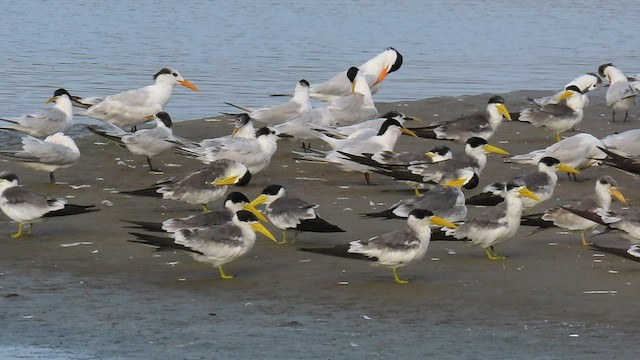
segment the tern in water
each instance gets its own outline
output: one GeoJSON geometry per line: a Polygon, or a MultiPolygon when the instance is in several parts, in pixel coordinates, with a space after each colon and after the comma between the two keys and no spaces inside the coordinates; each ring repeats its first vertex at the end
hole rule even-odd
{"type": "Polygon", "coordinates": [[[344,232],[346,231],[335,225],[331,224],[319,217],[315,210],[320,205],[314,204],[310,204],[300,198],[289,195],[283,186],[279,185],[270,185],[264,189],[260,195],[250,203],[254,207],[264,203],[266,206],[266,214],[268,219],[274,226],[283,231],[283,240],[279,243],[286,243],[286,231],[294,231],[294,243],[296,240],[297,232],[314,232],[323,233],[344,232]]]}
{"type": "Polygon", "coordinates": [[[607,79],[610,85],[607,90],[606,97],[606,103],[613,108],[612,121],[615,122],[615,117],[616,111],[625,111],[624,123],[627,119],[629,110],[635,103],[637,95],[636,89],[631,86],[627,78],[621,70],[616,67],[611,63],[600,65],[598,71],[599,75],[607,79]]]}
{"type": "Polygon", "coordinates": [[[142,88],[130,90],[103,98],[74,98],[74,106],[86,108],[86,111],[81,114],[121,127],[128,126],[135,127],[149,121],[148,117],[154,115],[163,110],[171,97],[174,85],[179,84],[195,91],[200,91],[197,87],[190,82],[186,80],[175,70],[168,68],[163,68],[153,76],[156,83],[142,88]]]}
{"type": "Polygon", "coordinates": [[[234,214],[231,220],[221,225],[209,227],[191,228],[180,229],[173,233],[171,238],[135,233],[130,233],[138,239],[128,241],[141,243],[160,248],[171,248],[186,251],[197,261],[211,264],[217,268],[222,279],[231,279],[235,276],[226,274],[223,269],[223,265],[244,256],[253,248],[256,238],[255,232],[259,232],[275,242],[273,235],[261,224],[256,216],[249,211],[241,210],[234,214]]]}
{"type": "Polygon", "coordinates": [[[87,206],[67,204],[66,200],[50,198],[32,191],[18,184],[18,177],[12,173],[4,172],[0,174],[0,210],[11,219],[19,224],[18,231],[10,236],[15,239],[22,236],[24,227],[29,226],[28,233],[30,235],[32,231],[34,223],[40,221],[44,218],[82,214],[97,211],[93,206],[87,206]]]}
{"type": "Polygon", "coordinates": [[[0,129],[13,130],[19,131],[35,137],[43,137],[54,134],[58,132],[66,132],[71,129],[73,122],[73,110],[71,100],[71,95],[64,89],[57,89],[52,97],[47,100],[46,103],[56,103],[53,107],[47,109],[39,113],[24,115],[18,118],[6,119],[0,119],[9,124],[0,126],[0,129]]]}
{"type": "Polygon", "coordinates": [[[74,140],[70,137],[60,132],[49,136],[42,140],[33,137],[29,135],[22,137],[22,149],[18,150],[0,149],[0,155],[25,167],[36,170],[49,172],[49,177],[52,184],[56,183],[54,173],[56,170],[73,166],[80,159],[80,152],[74,140]]]}

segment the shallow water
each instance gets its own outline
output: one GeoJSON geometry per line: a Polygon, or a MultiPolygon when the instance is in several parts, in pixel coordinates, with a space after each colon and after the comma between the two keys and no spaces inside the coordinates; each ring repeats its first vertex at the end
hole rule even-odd
{"type": "Polygon", "coordinates": [[[597,69],[598,65],[611,61],[632,75],[640,72],[637,44],[637,21],[640,11],[633,1],[620,1],[608,8],[596,2],[564,1],[554,3],[494,1],[387,1],[179,1],[85,1],[81,3],[26,1],[4,3],[5,18],[0,23],[0,36],[3,46],[0,56],[2,80],[0,116],[14,116],[38,110],[57,87],[63,87],[80,96],[106,95],[152,83],[151,76],[162,67],[173,66],[202,89],[198,94],[184,88],[177,89],[166,110],[177,120],[197,118],[232,110],[223,101],[262,107],[285,100],[266,95],[291,91],[298,79],[305,78],[312,83],[322,81],[352,65],[359,65],[390,45],[396,47],[406,58],[402,68],[388,77],[375,101],[411,100],[446,95],[507,92],[518,89],[557,89],[576,76],[597,69]]]}

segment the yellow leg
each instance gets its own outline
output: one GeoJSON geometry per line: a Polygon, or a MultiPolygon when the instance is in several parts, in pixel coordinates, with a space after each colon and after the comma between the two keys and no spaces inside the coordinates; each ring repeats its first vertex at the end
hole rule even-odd
{"type": "Polygon", "coordinates": [[[561,139],[561,137],[560,133],[556,133],[556,142],[559,142],[561,139]]]}
{"type": "Polygon", "coordinates": [[[285,244],[287,243],[286,236],[286,231],[283,231],[283,234],[282,241],[278,242],[278,241],[275,242],[278,244],[285,244]]]}
{"type": "Polygon", "coordinates": [[[495,251],[492,246],[491,246],[484,249],[486,253],[488,258],[491,260],[501,260],[506,258],[503,256],[499,256],[495,251]]]}
{"type": "Polygon", "coordinates": [[[588,246],[592,244],[591,243],[587,241],[585,231],[582,231],[581,234],[582,245],[584,246],[588,246]]]}
{"type": "Polygon", "coordinates": [[[400,279],[397,273],[397,269],[396,268],[392,268],[392,272],[394,276],[394,281],[397,283],[401,284],[405,284],[409,283],[409,280],[404,280],[400,279]]]}
{"type": "Polygon", "coordinates": [[[210,211],[210,209],[206,206],[208,205],[204,204],[202,205],[203,211],[203,213],[209,213],[210,211]]]}
{"type": "Polygon", "coordinates": [[[218,268],[221,278],[226,280],[229,279],[233,279],[234,277],[233,275],[229,275],[225,274],[224,270],[223,269],[221,264],[218,268]]]}
{"type": "Polygon", "coordinates": [[[421,194],[419,190],[419,185],[417,184],[415,185],[414,186],[414,191],[416,196],[420,196],[421,194]]]}
{"type": "MultiPolygon", "coordinates": [[[[22,236],[23,227],[23,223],[20,223],[19,226],[18,231],[16,233],[9,235],[13,238],[18,238],[22,236]]],[[[30,230],[29,228],[29,232],[30,234],[30,230]]]]}

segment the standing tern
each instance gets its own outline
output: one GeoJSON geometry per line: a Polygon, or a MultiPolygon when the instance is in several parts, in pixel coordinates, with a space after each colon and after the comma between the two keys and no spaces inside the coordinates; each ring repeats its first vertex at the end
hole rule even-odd
{"type": "Polygon", "coordinates": [[[603,175],[595,182],[595,190],[590,196],[575,204],[559,207],[555,207],[548,210],[541,214],[535,214],[527,216],[523,218],[523,225],[532,225],[537,226],[541,229],[547,228],[551,226],[556,226],[571,231],[581,231],[582,245],[588,245],[585,232],[597,226],[597,223],[574,214],[566,209],[567,207],[594,212],[602,211],[606,212],[610,210],[612,200],[612,196],[626,205],[626,200],[618,188],[617,182],[610,175],[603,175]]]}
{"type": "Polygon", "coordinates": [[[461,169],[458,173],[456,179],[447,179],[442,181],[440,185],[434,187],[426,191],[422,195],[399,201],[386,210],[381,212],[363,214],[364,217],[371,217],[387,219],[392,219],[407,218],[410,212],[415,209],[428,209],[436,215],[451,222],[456,222],[464,220],[467,214],[467,209],[465,205],[465,197],[461,188],[471,181],[476,175],[473,169],[461,169]]]}
{"type": "Polygon", "coordinates": [[[598,164],[598,159],[603,159],[607,156],[599,149],[606,146],[601,140],[590,134],[586,133],[579,133],[555,143],[544,149],[536,150],[526,154],[516,155],[504,161],[520,164],[527,164],[536,165],[544,157],[552,157],[557,159],[562,163],[570,167],[581,170],[592,166],[598,164]]]}
{"type": "Polygon", "coordinates": [[[606,97],[606,103],[613,108],[612,121],[615,122],[615,117],[616,111],[625,111],[624,123],[627,119],[629,110],[635,103],[637,95],[636,89],[631,86],[628,79],[621,70],[616,67],[611,63],[607,63],[599,66],[598,71],[599,75],[607,79],[610,85],[607,90],[606,97]]]}
{"type": "Polygon", "coordinates": [[[302,79],[296,85],[292,99],[288,102],[270,107],[256,109],[227,102],[224,103],[247,112],[249,116],[257,121],[270,125],[274,125],[283,123],[295,117],[310,111],[312,107],[309,96],[309,84],[306,80],[302,79]]]}
{"type": "MultiPolygon", "coordinates": [[[[362,72],[367,84],[371,89],[371,93],[374,94],[378,91],[383,80],[391,73],[396,71],[402,66],[403,60],[403,56],[393,48],[391,47],[359,66],[359,70],[362,72]]],[[[330,102],[342,96],[347,95],[352,91],[351,84],[345,80],[346,71],[343,71],[327,81],[320,84],[310,86],[310,97],[321,101],[330,102]]]]}
{"type": "Polygon", "coordinates": [[[346,245],[339,245],[332,248],[301,248],[302,251],[344,257],[375,261],[374,265],[380,265],[388,267],[392,270],[395,282],[399,284],[408,284],[409,280],[399,279],[397,269],[423,259],[426,254],[431,238],[431,226],[435,225],[454,228],[456,225],[435,215],[430,210],[420,209],[414,209],[408,214],[405,228],[373,237],[367,240],[355,240],[346,245]]]}
{"type": "Polygon", "coordinates": [[[73,166],[80,159],[80,151],[76,144],[72,138],[59,132],[47,137],[43,140],[27,135],[22,138],[22,150],[18,150],[0,149],[0,155],[25,167],[36,170],[49,172],[49,177],[52,184],[56,183],[54,172],[59,169],[73,166]]]}
{"type": "Polygon", "coordinates": [[[222,159],[228,159],[237,161],[246,166],[249,170],[254,175],[263,170],[269,165],[271,160],[277,149],[277,142],[280,137],[280,133],[272,128],[268,127],[264,127],[257,130],[255,138],[229,138],[219,143],[202,141],[207,146],[180,146],[178,152],[185,155],[194,157],[200,161],[206,164],[222,159]]]}
{"type": "Polygon", "coordinates": [[[251,174],[245,166],[237,161],[224,159],[214,161],[207,165],[201,168],[178,177],[160,181],[148,188],[130,191],[120,191],[120,193],[129,195],[142,196],[160,197],[164,199],[177,200],[189,203],[202,205],[204,211],[208,212],[207,204],[212,201],[216,200],[225,194],[229,185],[243,186],[248,184],[251,178],[251,174]]]}
{"type": "Polygon", "coordinates": [[[86,111],[82,114],[120,127],[129,126],[134,127],[146,123],[149,119],[148,117],[162,111],[170,99],[173,88],[177,83],[195,91],[200,91],[197,87],[190,82],[186,80],[175,70],[168,68],[163,68],[154,75],[155,84],[141,88],[130,90],[103,98],[92,98],[91,103],[86,103],[81,99],[77,99],[73,105],[86,108],[86,111]]]}
{"type": "Polygon", "coordinates": [[[528,108],[521,111],[519,115],[519,121],[531,123],[534,127],[546,127],[556,133],[556,142],[561,140],[560,134],[575,127],[582,122],[584,114],[584,109],[585,105],[581,91],[577,86],[572,85],[567,87],[563,93],[558,98],[559,102],[555,103],[549,103],[541,107],[528,108]]]}
{"type": "Polygon", "coordinates": [[[33,224],[42,220],[42,218],[61,216],[75,215],[97,211],[93,206],[87,206],[67,204],[65,200],[50,198],[27,189],[18,184],[18,177],[12,173],[4,172],[0,174],[0,210],[11,219],[19,224],[18,231],[10,236],[14,238],[22,237],[24,225],[29,227],[28,234],[30,235],[33,228],[33,224]]]}
{"type": "Polygon", "coordinates": [[[275,242],[273,235],[261,224],[256,216],[248,211],[242,210],[233,215],[231,220],[221,225],[211,227],[191,228],[180,229],[172,234],[173,238],[168,238],[136,233],[130,233],[138,238],[128,241],[141,243],[161,248],[171,248],[186,251],[197,261],[211,264],[218,269],[221,279],[231,279],[235,276],[226,274],[223,269],[223,265],[244,256],[253,248],[256,238],[255,232],[259,232],[275,242]]]}
{"type": "Polygon", "coordinates": [[[577,86],[582,94],[585,109],[588,106],[589,102],[588,94],[586,93],[599,89],[602,85],[602,79],[597,73],[587,73],[576,78],[564,86],[563,90],[551,96],[537,99],[528,98],[529,102],[537,106],[542,107],[549,104],[556,104],[562,100],[560,98],[566,90],[566,88],[572,86],[577,86]]]}
{"type": "Polygon", "coordinates": [[[489,99],[487,107],[484,111],[469,115],[463,116],[451,121],[437,123],[426,127],[418,128],[411,128],[419,137],[448,140],[464,143],[471,137],[479,137],[487,140],[494,134],[504,117],[511,121],[511,117],[505,105],[505,100],[501,96],[495,95],[489,99]]]}
{"type": "Polygon", "coordinates": [[[260,195],[250,203],[254,207],[264,203],[266,206],[266,214],[268,219],[274,226],[283,231],[283,240],[279,243],[286,243],[286,231],[294,230],[294,243],[296,240],[297,232],[314,232],[323,233],[344,232],[346,231],[335,225],[331,224],[319,217],[315,210],[320,205],[314,204],[310,204],[300,198],[289,195],[283,186],[279,185],[270,185],[264,189],[260,195]]]}
{"type": "Polygon", "coordinates": [[[152,129],[144,129],[138,130],[133,133],[129,133],[113,125],[113,129],[105,130],[92,126],[88,126],[87,129],[96,134],[113,141],[118,145],[126,147],[132,154],[145,156],[149,167],[149,172],[162,173],[162,170],[153,167],[150,159],[169,150],[174,147],[174,143],[170,141],[174,139],[172,131],[172,121],[168,113],[161,111],[153,116],[149,116],[150,119],[155,119],[156,127],[152,129]]]}
{"type": "Polygon", "coordinates": [[[43,137],[54,134],[58,132],[66,132],[71,129],[73,122],[73,110],[71,100],[71,95],[64,89],[57,89],[54,93],[52,97],[47,100],[46,103],[55,102],[54,106],[39,113],[24,115],[20,117],[11,119],[0,119],[1,120],[10,124],[1,126],[0,129],[13,130],[19,131],[35,137],[43,137]]]}
{"type": "Polygon", "coordinates": [[[489,259],[494,260],[504,259],[504,257],[497,254],[494,247],[508,240],[513,237],[519,228],[523,209],[522,197],[527,197],[537,201],[540,200],[525,186],[508,183],[504,190],[504,201],[496,206],[489,209],[477,216],[466,221],[456,229],[451,229],[446,231],[446,235],[451,236],[457,239],[467,239],[471,244],[481,246],[485,251],[489,259]]]}
{"type": "Polygon", "coordinates": [[[218,210],[214,210],[210,212],[197,214],[182,218],[171,218],[161,223],[157,222],[152,222],[128,220],[122,220],[136,226],[135,228],[153,232],[164,232],[173,233],[181,229],[187,229],[209,227],[223,224],[231,220],[234,214],[241,210],[246,210],[251,212],[264,223],[268,220],[256,209],[251,205],[249,200],[244,194],[235,191],[228,194],[223,203],[223,208],[218,210]]]}
{"type": "Polygon", "coordinates": [[[367,184],[371,184],[369,174],[372,170],[370,166],[363,165],[353,161],[349,160],[345,154],[350,154],[362,156],[364,154],[372,154],[381,151],[392,151],[401,133],[415,136],[415,134],[401,125],[396,119],[387,119],[380,128],[377,134],[373,136],[363,136],[352,139],[339,140],[331,138],[323,134],[317,133],[318,137],[334,146],[334,150],[324,152],[314,149],[312,153],[300,152],[293,152],[300,156],[298,160],[308,162],[333,164],[337,166],[342,170],[348,172],[363,172],[367,184]]]}
{"type": "MultiPolygon", "coordinates": [[[[528,197],[522,198],[524,208],[530,208],[540,203],[549,199],[553,194],[558,178],[556,171],[578,174],[579,171],[562,163],[557,159],[550,157],[544,157],[539,162],[537,166],[537,171],[512,178],[509,182],[519,185],[526,186],[539,199],[536,201],[528,197]]],[[[499,194],[504,187],[504,183],[494,183],[488,185],[484,188],[482,193],[468,199],[466,204],[477,205],[494,205],[498,202],[502,201],[502,197],[499,194]]]]}

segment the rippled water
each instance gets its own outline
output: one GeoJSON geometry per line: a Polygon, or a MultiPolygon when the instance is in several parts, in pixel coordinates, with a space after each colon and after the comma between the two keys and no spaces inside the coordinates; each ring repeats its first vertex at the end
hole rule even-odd
{"type": "Polygon", "coordinates": [[[392,45],[404,55],[405,61],[401,69],[388,77],[375,101],[412,100],[436,96],[509,91],[520,89],[556,89],[579,74],[596,70],[601,63],[612,62],[632,75],[640,72],[638,49],[638,23],[640,9],[634,1],[616,1],[615,5],[586,1],[443,1],[362,0],[350,1],[266,1],[171,1],[16,1],[3,3],[4,16],[0,24],[1,60],[0,116],[13,116],[38,110],[57,87],[64,87],[78,95],[106,95],[151,83],[153,73],[165,66],[174,67],[203,90],[199,94],[179,86],[167,108],[176,120],[208,116],[231,110],[223,101],[231,101],[246,105],[265,106],[285,100],[266,95],[291,91],[296,81],[304,77],[312,83],[322,81],[352,65],[358,65],[392,45]]]}

